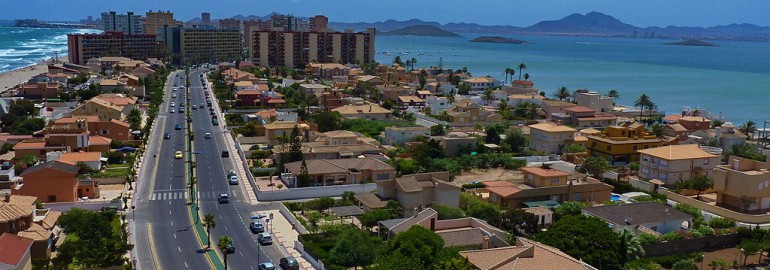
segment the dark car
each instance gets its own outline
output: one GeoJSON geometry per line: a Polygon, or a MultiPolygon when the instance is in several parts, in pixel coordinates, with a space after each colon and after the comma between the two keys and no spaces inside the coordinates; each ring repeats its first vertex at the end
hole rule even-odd
{"type": "Polygon", "coordinates": [[[171,137],[170,133],[165,133],[164,135],[164,139],[170,139],[171,137]]]}
{"type": "Polygon", "coordinates": [[[182,126],[178,124],[176,125],[175,126],[175,130],[181,130],[182,128],[182,126]]]}
{"type": "Polygon", "coordinates": [[[254,233],[257,234],[257,233],[261,233],[265,231],[265,228],[263,223],[259,221],[254,221],[250,223],[249,228],[253,234],[254,233]]]}
{"type": "Polygon", "coordinates": [[[215,126],[219,126],[219,123],[217,119],[215,118],[213,119],[212,120],[212,125],[215,126]]]}
{"type": "Polygon", "coordinates": [[[229,195],[225,193],[221,193],[218,198],[218,202],[224,204],[229,203],[229,195]]]}
{"type": "Polygon", "coordinates": [[[229,151],[222,151],[221,156],[223,158],[228,158],[229,156],[229,151]]]}
{"type": "Polygon", "coordinates": [[[280,259],[280,261],[279,265],[281,269],[286,270],[298,270],[299,268],[299,264],[297,260],[293,257],[289,256],[291,257],[285,257],[280,259]]]}

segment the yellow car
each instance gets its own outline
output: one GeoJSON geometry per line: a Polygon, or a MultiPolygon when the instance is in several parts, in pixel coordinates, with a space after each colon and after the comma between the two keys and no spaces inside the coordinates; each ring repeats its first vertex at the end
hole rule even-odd
{"type": "Polygon", "coordinates": [[[174,155],[175,159],[182,159],[183,157],[183,155],[181,151],[176,151],[174,155]]]}

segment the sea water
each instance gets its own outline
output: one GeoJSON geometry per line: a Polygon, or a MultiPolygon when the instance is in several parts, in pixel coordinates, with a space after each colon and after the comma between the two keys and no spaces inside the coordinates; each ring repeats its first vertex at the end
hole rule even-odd
{"type": "Polygon", "coordinates": [[[67,33],[97,33],[101,30],[83,29],[58,29],[34,28],[0,27],[0,72],[16,69],[31,65],[57,56],[62,57],[66,55],[67,49],[67,33]]]}
{"type": "Polygon", "coordinates": [[[658,107],[670,114],[681,113],[683,106],[705,109],[716,115],[722,113],[725,118],[739,125],[749,120],[757,122],[760,128],[764,119],[770,119],[770,43],[714,41],[719,47],[699,47],[664,45],[672,40],[598,37],[546,36],[505,36],[530,42],[526,44],[475,43],[468,41],[480,35],[466,33],[464,37],[455,38],[441,37],[381,36],[376,37],[376,60],[381,63],[390,64],[395,56],[400,54],[403,61],[414,58],[418,61],[415,67],[436,66],[441,58],[445,68],[456,68],[466,67],[475,76],[493,76],[502,81],[505,77],[504,68],[516,68],[515,79],[519,78],[518,64],[524,63],[528,66],[523,72],[528,74],[537,87],[549,97],[561,86],[565,86],[572,91],[583,88],[604,93],[613,88],[620,93],[619,104],[631,105],[642,94],[647,94],[658,107]]]}

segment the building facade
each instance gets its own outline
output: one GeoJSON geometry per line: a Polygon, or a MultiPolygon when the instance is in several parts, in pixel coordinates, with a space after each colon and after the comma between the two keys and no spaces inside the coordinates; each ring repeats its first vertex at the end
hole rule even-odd
{"type": "Polygon", "coordinates": [[[159,10],[156,12],[148,11],[145,18],[144,23],[143,29],[145,34],[149,34],[156,35],[159,29],[163,29],[164,26],[177,26],[182,25],[182,22],[175,20],[172,12],[168,11],[164,12],[159,10]]]}
{"type": "Polygon", "coordinates": [[[645,130],[643,125],[638,123],[629,123],[619,126],[608,126],[601,134],[595,135],[588,135],[588,149],[590,155],[604,158],[608,160],[611,165],[620,165],[632,162],[638,162],[640,158],[639,150],[657,147],[664,144],[665,140],[649,133],[645,130]]]}
{"type": "Polygon", "coordinates": [[[166,52],[171,55],[173,64],[191,64],[211,62],[219,62],[226,61],[231,62],[241,58],[242,54],[242,50],[241,35],[238,29],[193,28],[184,27],[165,27],[159,36],[166,46],[166,52]]]}
{"type": "Polygon", "coordinates": [[[703,150],[696,144],[686,144],[684,145],[671,145],[640,150],[638,151],[641,155],[639,176],[648,179],[657,179],[661,180],[667,184],[672,184],[676,182],[689,180],[699,173],[708,176],[712,176],[714,168],[720,164],[720,156],[709,153],[703,150]]]}
{"type": "Polygon", "coordinates": [[[70,62],[79,65],[85,65],[89,59],[98,58],[105,56],[120,56],[135,59],[140,59],[155,58],[160,56],[161,48],[159,44],[156,40],[156,36],[152,34],[127,34],[124,32],[107,32],[103,34],[67,34],[68,58],[70,62]]]}
{"type": "Polygon", "coordinates": [[[294,67],[312,62],[327,63],[351,63],[366,64],[374,61],[375,36],[375,28],[370,28],[363,32],[304,32],[282,31],[251,31],[251,37],[250,58],[255,64],[272,67],[277,66],[294,67]]]}
{"type": "Polygon", "coordinates": [[[530,131],[530,148],[534,150],[542,152],[546,154],[559,154],[566,145],[572,141],[577,131],[576,129],[566,126],[553,123],[541,123],[537,124],[529,125],[530,131]]]}
{"type": "Polygon", "coordinates": [[[143,33],[142,28],[142,19],[141,15],[135,14],[132,12],[128,12],[124,15],[122,14],[118,14],[114,11],[110,11],[101,13],[101,18],[103,29],[107,32],[122,32],[129,35],[135,34],[139,34],[143,33]]]}
{"type": "Polygon", "coordinates": [[[730,155],[728,159],[728,164],[719,166],[714,171],[714,184],[713,188],[717,193],[717,205],[725,206],[742,211],[766,210],[770,208],[770,174],[770,158],[767,162],[762,162],[730,155]]]}

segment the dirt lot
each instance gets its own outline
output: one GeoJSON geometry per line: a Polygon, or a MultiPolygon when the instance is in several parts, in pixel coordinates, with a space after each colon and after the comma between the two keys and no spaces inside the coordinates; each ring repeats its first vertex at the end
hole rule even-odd
{"type": "Polygon", "coordinates": [[[507,170],[499,168],[493,169],[475,169],[464,173],[455,177],[455,182],[461,185],[469,183],[475,181],[480,181],[482,182],[487,181],[508,180],[506,181],[515,180],[523,180],[523,175],[518,171],[507,170]]]}
{"type": "MultiPolygon", "coordinates": [[[[725,259],[729,262],[737,261],[740,267],[744,259],[741,255],[741,251],[737,248],[728,248],[704,253],[704,259],[701,270],[709,270],[713,269],[707,265],[712,261],[717,258],[721,258],[725,259]]],[[[759,255],[751,255],[746,260],[746,265],[756,265],[759,260],[759,255]]],[[[767,256],[762,256],[763,264],[767,264],[768,260],[767,256]]]]}

